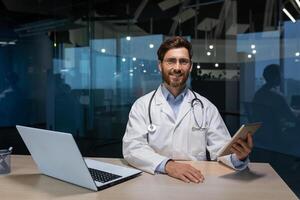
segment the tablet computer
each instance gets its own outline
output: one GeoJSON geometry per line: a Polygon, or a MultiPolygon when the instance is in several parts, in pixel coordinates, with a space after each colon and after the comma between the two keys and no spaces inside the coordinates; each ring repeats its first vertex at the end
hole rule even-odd
{"type": "Polygon", "coordinates": [[[231,154],[230,150],[233,144],[239,139],[245,140],[247,137],[247,133],[249,133],[252,135],[256,132],[259,127],[261,127],[262,123],[261,122],[257,122],[255,123],[247,124],[243,124],[235,134],[232,138],[224,147],[220,149],[218,153],[218,157],[219,157],[231,154]]]}

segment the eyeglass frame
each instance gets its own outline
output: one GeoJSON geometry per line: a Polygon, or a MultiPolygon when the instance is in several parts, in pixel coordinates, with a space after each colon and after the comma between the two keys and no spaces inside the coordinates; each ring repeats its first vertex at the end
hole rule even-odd
{"type": "Polygon", "coordinates": [[[178,62],[180,66],[184,66],[185,67],[189,65],[192,65],[192,61],[191,59],[183,58],[179,58],[179,59],[171,57],[172,58],[163,59],[162,62],[164,62],[170,67],[171,67],[175,66],[178,62]],[[189,61],[186,64],[182,62],[187,61],[189,61]],[[172,61],[173,59],[173,63],[172,61]],[[177,62],[174,62],[175,61],[177,62]]]}

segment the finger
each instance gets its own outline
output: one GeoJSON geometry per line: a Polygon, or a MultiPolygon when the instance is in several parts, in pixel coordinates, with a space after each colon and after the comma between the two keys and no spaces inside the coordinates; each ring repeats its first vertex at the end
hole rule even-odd
{"type": "Polygon", "coordinates": [[[251,134],[249,133],[248,132],[247,141],[247,142],[250,148],[252,149],[253,147],[253,139],[251,134]]]}
{"type": "Polygon", "coordinates": [[[188,170],[192,171],[193,173],[197,173],[198,175],[202,175],[201,171],[197,169],[191,165],[190,164],[188,170]]]}
{"type": "Polygon", "coordinates": [[[190,180],[184,175],[182,174],[177,178],[187,183],[190,183],[190,180]]]}
{"type": "Polygon", "coordinates": [[[184,175],[189,174],[195,178],[191,179],[193,178],[189,176],[187,177],[186,175],[186,178],[189,178],[190,181],[198,183],[199,182],[203,182],[204,178],[200,171],[201,170],[198,170],[191,165],[189,164],[185,164],[185,172],[183,172],[184,175]]]}
{"type": "Polygon", "coordinates": [[[194,171],[189,171],[189,172],[192,176],[196,178],[197,182],[203,182],[204,181],[204,177],[200,172],[199,170],[192,170],[194,171]]]}
{"type": "Polygon", "coordinates": [[[200,170],[198,170],[193,167],[192,166],[191,170],[194,176],[196,176],[197,179],[201,182],[205,181],[204,180],[204,177],[200,170]]]}
{"type": "Polygon", "coordinates": [[[246,157],[248,154],[247,154],[239,149],[233,147],[232,150],[233,148],[232,152],[236,154],[236,155],[239,159],[242,158],[246,157]]]}
{"type": "Polygon", "coordinates": [[[241,154],[241,152],[240,152],[234,148],[232,147],[230,150],[230,151],[232,154],[236,154],[238,156],[242,155],[241,154]]]}
{"type": "Polygon", "coordinates": [[[243,148],[243,152],[247,153],[248,155],[251,151],[251,148],[249,147],[247,143],[241,140],[238,141],[238,142],[241,147],[243,148]]]}
{"type": "Polygon", "coordinates": [[[199,172],[194,173],[194,177],[195,175],[199,181],[202,182],[205,180],[205,179],[202,173],[198,171],[199,172]]]}
{"type": "Polygon", "coordinates": [[[232,147],[239,151],[239,152],[243,153],[244,151],[242,147],[237,143],[235,143],[235,145],[234,143],[232,147]]]}
{"type": "Polygon", "coordinates": [[[201,181],[197,179],[197,178],[193,175],[194,174],[189,171],[187,172],[183,175],[191,181],[191,182],[198,183],[201,181]]]}
{"type": "Polygon", "coordinates": [[[234,153],[240,161],[241,160],[242,160],[246,157],[248,156],[242,152],[239,151],[233,148],[231,148],[231,153],[234,153]]]}

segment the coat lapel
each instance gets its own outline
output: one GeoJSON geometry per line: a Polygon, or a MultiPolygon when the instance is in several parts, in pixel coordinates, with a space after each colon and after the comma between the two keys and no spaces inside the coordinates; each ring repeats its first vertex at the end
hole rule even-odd
{"type": "Polygon", "coordinates": [[[192,108],[191,106],[191,102],[193,98],[193,96],[190,91],[189,89],[187,93],[185,96],[181,105],[180,106],[179,112],[176,120],[176,128],[178,124],[179,125],[186,115],[190,112],[192,108]]]}
{"type": "Polygon", "coordinates": [[[168,103],[163,95],[161,90],[161,86],[160,85],[157,91],[157,94],[155,96],[155,102],[156,106],[160,106],[160,111],[168,116],[168,118],[172,120],[174,124],[175,122],[174,113],[172,109],[168,103]]]}

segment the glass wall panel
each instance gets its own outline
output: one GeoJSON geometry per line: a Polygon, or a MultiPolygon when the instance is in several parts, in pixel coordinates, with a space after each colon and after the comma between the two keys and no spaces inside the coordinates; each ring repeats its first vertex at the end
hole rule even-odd
{"type": "MultiPolygon", "coordinates": [[[[193,44],[193,69],[187,85],[214,103],[220,112],[232,136],[242,123],[262,121],[264,125],[254,137],[254,153],[249,157],[255,161],[270,162],[279,173],[286,175],[277,163],[292,162],[295,169],[299,169],[296,161],[300,156],[299,140],[300,86],[300,42],[299,9],[294,1],[256,0],[251,1],[237,0],[215,0],[167,1],[162,0],[148,1],[141,0],[135,1],[118,0],[110,1],[49,1],[34,1],[0,0],[0,147],[13,146],[16,153],[28,153],[20,137],[15,128],[15,124],[20,124],[72,133],[83,155],[88,156],[122,157],[122,140],[131,106],[141,96],[157,88],[162,81],[156,53],[162,41],[174,35],[183,35],[193,44]],[[282,11],[283,6],[297,19],[294,24],[282,11]]],[[[285,180],[292,183],[287,175],[285,180]]]]}

